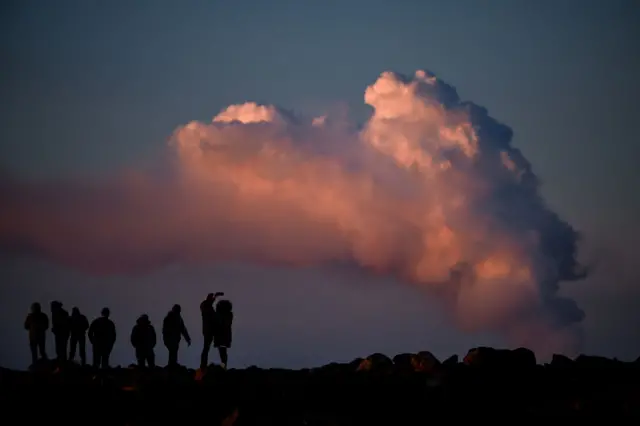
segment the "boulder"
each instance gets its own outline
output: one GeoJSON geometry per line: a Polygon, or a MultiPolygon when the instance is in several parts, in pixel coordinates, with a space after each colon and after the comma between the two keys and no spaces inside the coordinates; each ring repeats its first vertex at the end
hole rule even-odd
{"type": "Polygon", "coordinates": [[[550,366],[563,368],[570,367],[574,364],[574,361],[569,358],[566,356],[559,354],[553,354],[552,359],[550,363],[550,366]]]}
{"type": "Polygon", "coordinates": [[[394,366],[394,370],[398,372],[405,373],[413,372],[413,362],[414,354],[408,353],[404,353],[394,356],[392,361],[394,366]]]}
{"type": "Polygon", "coordinates": [[[356,358],[348,364],[350,369],[350,371],[356,371],[363,360],[363,358],[356,358]]]}
{"type": "Polygon", "coordinates": [[[317,368],[312,369],[312,372],[316,374],[322,374],[335,375],[351,373],[360,365],[361,359],[357,359],[349,363],[339,363],[335,362],[327,364],[317,368]]]}
{"type": "Polygon", "coordinates": [[[499,360],[500,356],[498,350],[488,347],[477,347],[469,350],[463,359],[464,365],[479,367],[491,366],[499,364],[499,360]]]}
{"type": "Polygon", "coordinates": [[[427,351],[420,351],[412,360],[412,362],[414,371],[433,373],[437,371],[441,365],[440,361],[431,353],[427,351]]]}
{"type": "Polygon", "coordinates": [[[221,426],[232,426],[236,423],[239,413],[237,408],[233,410],[233,412],[223,419],[221,423],[221,426]]]}
{"type": "Polygon", "coordinates": [[[29,370],[36,373],[50,373],[54,371],[56,366],[53,360],[45,359],[41,358],[29,367],[29,370]]]}
{"type": "Polygon", "coordinates": [[[518,368],[532,368],[537,365],[537,361],[534,352],[526,348],[521,347],[516,349],[508,352],[507,356],[509,363],[518,368]]]}
{"type": "Polygon", "coordinates": [[[406,372],[423,372],[434,373],[440,368],[441,364],[437,358],[431,353],[427,351],[422,351],[416,354],[405,353],[397,355],[393,358],[394,369],[397,371],[406,372]]]}
{"type": "Polygon", "coordinates": [[[393,364],[392,360],[383,354],[379,353],[374,353],[361,361],[357,368],[357,371],[362,372],[364,371],[369,372],[381,372],[390,370],[392,368],[393,364]]]}
{"type": "Polygon", "coordinates": [[[578,367],[587,368],[602,368],[613,367],[617,366],[620,362],[616,360],[609,359],[605,357],[597,356],[592,356],[581,354],[575,359],[575,363],[578,367]]]}
{"type": "Polygon", "coordinates": [[[496,349],[488,347],[478,347],[470,350],[464,358],[463,363],[470,366],[497,368],[512,368],[516,369],[525,368],[532,368],[536,366],[536,358],[531,350],[524,348],[519,348],[514,350],[500,349],[496,349]]]}
{"type": "Polygon", "coordinates": [[[452,355],[444,361],[443,361],[442,365],[446,367],[450,367],[458,365],[459,361],[458,355],[452,355]]]}

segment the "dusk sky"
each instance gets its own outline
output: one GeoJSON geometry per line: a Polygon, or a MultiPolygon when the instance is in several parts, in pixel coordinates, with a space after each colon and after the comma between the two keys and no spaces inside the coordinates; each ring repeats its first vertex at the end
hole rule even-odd
{"type": "MultiPolygon", "coordinates": [[[[640,275],[637,270],[640,208],[637,122],[640,115],[640,4],[636,1],[412,0],[254,0],[4,1],[0,6],[0,190],[12,194],[0,202],[0,366],[26,369],[30,360],[23,322],[32,302],[40,301],[48,312],[50,300],[60,300],[68,310],[77,305],[91,321],[108,305],[119,334],[111,364],[134,363],[129,335],[138,315],[147,312],[159,333],[162,319],[174,303],[179,303],[195,344],[181,349],[180,362],[196,367],[202,342],[198,305],[208,292],[223,291],[235,306],[234,341],[229,366],[308,367],[380,352],[390,355],[427,349],[442,359],[480,345],[509,346],[511,341],[496,329],[513,331],[525,326],[505,324],[517,316],[510,310],[498,320],[480,309],[493,310],[497,289],[457,306],[454,315],[462,322],[486,321],[486,327],[458,326],[446,312],[446,303],[419,284],[441,276],[430,264],[415,272],[413,243],[404,245],[405,219],[389,201],[401,198],[390,184],[364,200],[340,199],[347,210],[366,213],[361,223],[384,224],[384,231],[358,234],[358,260],[342,252],[350,237],[336,231],[330,219],[344,219],[331,209],[329,222],[316,226],[315,213],[285,203],[258,221],[243,209],[247,229],[208,226],[202,200],[194,204],[193,193],[159,199],[157,192],[144,192],[157,211],[137,199],[124,207],[110,204],[107,194],[125,205],[129,197],[117,198],[122,184],[105,184],[90,195],[76,195],[81,182],[116,182],[115,177],[158,168],[167,161],[170,139],[190,142],[191,134],[173,132],[197,119],[210,140],[259,141],[281,131],[251,127],[225,133],[205,126],[230,105],[250,102],[281,107],[303,117],[336,116],[363,127],[375,111],[400,106],[375,98],[365,104],[366,88],[408,87],[395,78],[380,78],[387,70],[412,77],[417,70],[427,70],[456,89],[462,101],[472,101],[513,131],[512,148],[519,149],[540,181],[540,192],[549,208],[581,234],[578,259],[593,267],[586,279],[560,284],[560,295],[574,300],[584,313],[582,352],[630,360],[640,357],[640,275]],[[176,238],[167,228],[180,213],[174,208],[184,201],[203,221],[184,225],[190,237],[176,238]],[[125,253],[149,254],[148,240],[169,245],[165,238],[190,253],[182,256],[176,247],[152,256],[153,269],[123,258],[125,253]],[[123,235],[140,226],[159,231],[146,241],[105,248],[106,234],[123,235]],[[295,266],[281,244],[270,242],[279,228],[306,266],[295,266]],[[109,225],[87,236],[80,234],[104,216],[109,225]],[[249,249],[243,241],[254,229],[264,238],[249,249]],[[27,181],[35,182],[25,194],[10,190],[27,181]],[[384,242],[412,258],[399,261],[400,252],[388,255],[384,242]],[[221,249],[235,235],[232,259],[221,249]],[[408,265],[412,280],[391,272],[408,265]],[[111,249],[109,265],[97,258],[111,249]],[[28,250],[14,251],[16,240],[28,250]],[[377,271],[379,261],[389,268],[377,271]]],[[[314,155],[291,169],[279,170],[296,180],[298,170],[321,170],[332,158],[354,158],[347,130],[319,132],[327,148],[327,162],[314,155]]],[[[462,186],[446,179],[435,193],[468,194],[470,180],[462,186]]],[[[344,194],[360,185],[346,171],[334,179],[344,194]]],[[[407,210],[430,211],[433,204],[406,194],[407,210]]],[[[359,175],[378,176],[384,174],[377,166],[363,165],[359,175]]],[[[387,139],[406,129],[371,120],[388,130],[387,139]]],[[[305,139],[311,130],[286,131],[292,140],[305,139]]],[[[211,222],[229,220],[223,206],[211,218],[211,222]]],[[[455,218],[474,225],[475,216],[466,211],[455,218]]],[[[159,363],[166,363],[166,350],[160,343],[156,349],[159,363]]],[[[517,238],[500,226],[499,235],[514,244],[517,238]]],[[[401,182],[412,182],[406,173],[389,172],[401,182]]],[[[506,248],[497,243],[486,249],[504,255],[506,248]]],[[[189,163],[191,172],[202,171],[203,163],[189,163]]],[[[242,208],[265,206],[252,199],[242,208]]],[[[48,335],[48,353],[53,356],[53,338],[48,335]]],[[[447,126],[457,117],[443,112],[447,126]]],[[[227,163],[214,163],[215,170],[226,170],[227,163]]],[[[487,174],[485,185],[493,185],[494,174],[487,174]]],[[[125,185],[124,195],[139,193],[125,185]]],[[[214,193],[211,202],[224,204],[214,193]]],[[[479,254],[466,246],[461,252],[479,254]]]]}

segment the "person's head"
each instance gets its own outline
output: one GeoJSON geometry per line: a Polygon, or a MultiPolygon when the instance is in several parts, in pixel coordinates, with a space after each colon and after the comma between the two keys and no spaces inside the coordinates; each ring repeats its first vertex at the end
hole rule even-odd
{"type": "Polygon", "coordinates": [[[138,324],[149,324],[150,322],[149,318],[147,314],[144,314],[140,316],[137,321],[138,324]]]}
{"type": "Polygon", "coordinates": [[[101,314],[103,317],[108,318],[109,318],[110,314],[110,312],[109,308],[106,307],[102,309],[101,314]]]}
{"type": "Polygon", "coordinates": [[[209,293],[206,298],[205,300],[208,302],[213,302],[213,301],[215,297],[214,293],[209,293]]]}
{"type": "Polygon", "coordinates": [[[34,313],[40,313],[41,311],[41,307],[40,303],[36,302],[33,302],[31,306],[31,312],[34,313]]]}
{"type": "Polygon", "coordinates": [[[175,314],[180,314],[181,312],[181,306],[179,304],[175,304],[172,308],[171,312],[175,314]]]}
{"type": "Polygon", "coordinates": [[[58,301],[52,301],[50,305],[52,311],[55,310],[60,309],[62,307],[62,303],[58,301]]]}
{"type": "Polygon", "coordinates": [[[80,311],[78,307],[73,307],[72,310],[72,315],[76,316],[80,315],[80,311]]]}

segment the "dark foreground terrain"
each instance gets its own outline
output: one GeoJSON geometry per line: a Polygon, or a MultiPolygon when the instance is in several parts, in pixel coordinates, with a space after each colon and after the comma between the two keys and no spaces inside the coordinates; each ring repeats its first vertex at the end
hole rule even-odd
{"type": "Polygon", "coordinates": [[[345,364],[330,364],[316,369],[286,370],[252,368],[226,371],[212,365],[198,381],[196,371],[183,368],[175,370],[157,369],[116,368],[100,372],[70,364],[57,371],[47,362],[37,365],[31,373],[0,369],[0,424],[156,425],[160,424],[195,425],[422,425],[440,421],[471,420],[503,420],[519,422],[544,418],[604,419],[610,421],[621,419],[631,421],[640,419],[640,361],[629,363],[598,357],[581,356],[574,360],[556,355],[550,364],[537,365],[534,354],[524,348],[512,351],[477,348],[470,351],[460,363],[455,355],[442,363],[427,352],[399,355],[391,359],[379,354],[345,364]]]}

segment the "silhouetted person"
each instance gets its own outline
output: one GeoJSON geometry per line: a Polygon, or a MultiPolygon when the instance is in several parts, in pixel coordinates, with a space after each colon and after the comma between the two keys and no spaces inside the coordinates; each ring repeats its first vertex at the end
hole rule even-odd
{"type": "Polygon", "coordinates": [[[31,311],[27,316],[23,327],[28,331],[29,337],[29,343],[32,360],[32,365],[36,363],[38,359],[38,351],[41,358],[47,359],[45,344],[46,342],[46,332],[49,327],[49,320],[47,315],[42,310],[40,304],[36,302],[31,305],[31,311]]]}
{"type": "Polygon", "coordinates": [[[216,298],[224,294],[220,292],[214,293],[209,293],[206,298],[201,304],[200,307],[202,319],[202,332],[204,340],[204,344],[201,356],[201,368],[206,368],[208,364],[208,356],[211,345],[214,339],[216,316],[214,305],[216,298]]]}
{"type": "Polygon", "coordinates": [[[156,345],[156,333],[152,324],[150,323],[148,315],[144,314],[139,317],[134,327],[133,327],[130,340],[132,345],[135,349],[135,353],[137,361],[139,367],[144,367],[145,363],[151,368],[155,367],[155,358],[154,349],[156,345]]]}
{"type": "Polygon", "coordinates": [[[53,301],[51,304],[51,318],[52,332],[54,335],[56,356],[59,364],[63,364],[67,359],[67,350],[70,334],[70,318],[68,312],[63,308],[63,304],[58,301],[53,301]]]}
{"type": "Polygon", "coordinates": [[[74,361],[76,350],[77,347],[79,350],[79,354],[82,366],[86,365],[86,333],[89,327],[87,317],[81,314],[79,308],[73,307],[70,322],[70,344],[69,361],[74,361]]]}
{"type": "Polygon", "coordinates": [[[116,328],[114,323],[109,319],[110,311],[108,308],[103,308],[101,312],[102,316],[94,320],[90,325],[88,333],[89,340],[92,344],[93,352],[93,367],[109,368],[109,358],[116,339],[116,328]]]}
{"type": "Polygon", "coordinates": [[[179,346],[182,336],[190,347],[191,343],[191,339],[181,316],[181,306],[176,304],[164,319],[163,324],[162,333],[164,345],[168,349],[169,355],[168,365],[174,367],[178,365],[178,354],[179,346]]]}
{"type": "Polygon", "coordinates": [[[228,361],[228,355],[227,350],[231,347],[232,339],[232,326],[233,320],[232,303],[228,300],[220,300],[216,306],[214,340],[214,346],[218,349],[222,367],[226,369],[228,361]]]}

